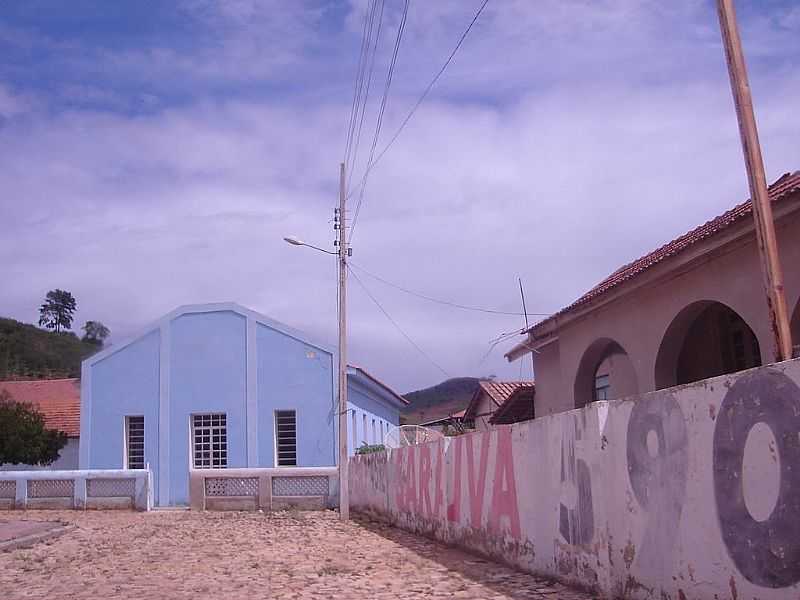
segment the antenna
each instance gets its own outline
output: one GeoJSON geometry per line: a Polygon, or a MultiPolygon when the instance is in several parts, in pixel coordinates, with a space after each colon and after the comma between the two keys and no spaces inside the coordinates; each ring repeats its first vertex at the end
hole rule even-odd
{"type": "Polygon", "coordinates": [[[405,446],[410,446],[422,444],[439,440],[445,437],[441,432],[432,429],[417,425],[400,425],[389,429],[384,438],[384,445],[388,448],[396,449],[405,446]]]}

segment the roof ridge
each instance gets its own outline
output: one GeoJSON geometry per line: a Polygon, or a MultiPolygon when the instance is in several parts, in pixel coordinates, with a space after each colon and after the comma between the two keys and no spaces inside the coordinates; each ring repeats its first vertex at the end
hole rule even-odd
{"type": "MultiPolygon", "coordinates": [[[[683,251],[690,246],[720,231],[752,211],[752,202],[749,198],[717,216],[712,218],[638,258],[618,268],[573,302],[550,316],[529,327],[526,331],[532,331],[555,318],[595,299],[615,287],[634,277],[656,264],[683,251]]],[[[773,203],[791,193],[800,190],[800,170],[792,172],[786,172],[768,186],[770,201],[773,203]]]]}

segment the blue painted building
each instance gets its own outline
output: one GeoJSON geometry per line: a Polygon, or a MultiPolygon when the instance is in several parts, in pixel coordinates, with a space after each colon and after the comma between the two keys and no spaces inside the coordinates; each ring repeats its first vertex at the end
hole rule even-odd
{"type": "MultiPolygon", "coordinates": [[[[81,469],[148,468],[154,473],[155,504],[163,506],[188,504],[189,469],[298,466],[332,466],[336,464],[336,357],[334,351],[291,328],[239,305],[227,303],[186,306],[175,310],[131,340],[109,348],[87,359],[82,366],[80,460],[81,469]]],[[[381,443],[389,427],[397,425],[404,399],[359,367],[348,368],[348,447],[351,453],[363,443],[381,443]]]]}

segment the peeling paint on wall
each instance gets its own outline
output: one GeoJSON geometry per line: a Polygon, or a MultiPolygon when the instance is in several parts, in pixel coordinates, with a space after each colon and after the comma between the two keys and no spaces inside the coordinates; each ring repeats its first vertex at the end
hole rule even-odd
{"type": "Polygon", "coordinates": [[[624,401],[593,404],[579,410],[415,447],[354,457],[350,469],[351,502],[354,510],[368,511],[406,529],[474,550],[528,571],[592,589],[603,595],[641,600],[752,598],[774,600],[800,596],[800,362],[796,360],[645,395],[624,401]],[[768,431],[757,444],[746,442],[754,429],[768,431]],[[751,514],[746,499],[757,498],[758,519],[751,514]],[[778,482],[771,487],[765,478],[770,472],[778,482]],[[746,478],[744,464],[752,466],[746,478]]]}

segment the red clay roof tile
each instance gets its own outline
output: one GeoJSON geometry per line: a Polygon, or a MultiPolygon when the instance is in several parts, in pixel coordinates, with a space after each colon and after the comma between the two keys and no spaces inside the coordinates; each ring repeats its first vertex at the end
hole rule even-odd
{"type": "Polygon", "coordinates": [[[58,380],[0,381],[0,390],[6,390],[15,401],[33,404],[43,415],[48,428],[61,430],[66,433],[68,437],[80,437],[80,379],[60,379],[58,380]]]}
{"type": "Polygon", "coordinates": [[[533,388],[535,382],[531,381],[502,381],[482,380],[465,412],[465,418],[474,418],[481,392],[486,393],[498,407],[504,403],[507,398],[520,388],[528,387],[533,388]]]}
{"type": "MultiPolygon", "coordinates": [[[[570,305],[532,326],[528,331],[534,331],[550,321],[594,300],[614,288],[668,258],[678,254],[695,244],[716,234],[752,214],[752,203],[749,199],[730,210],[666,244],[646,255],[628,264],[621,267],[570,305]]],[[[785,174],[769,187],[770,201],[775,202],[786,197],[795,192],[800,191],[800,171],[785,174]]]]}

